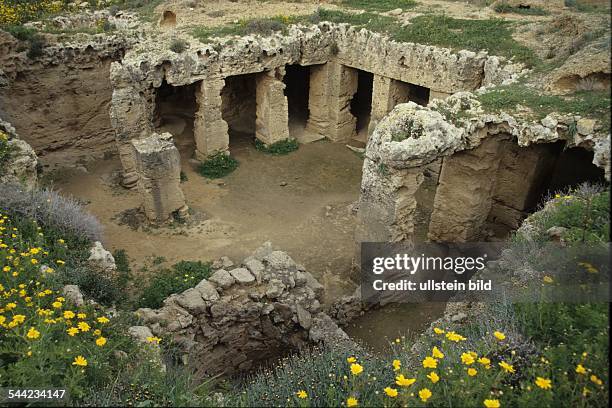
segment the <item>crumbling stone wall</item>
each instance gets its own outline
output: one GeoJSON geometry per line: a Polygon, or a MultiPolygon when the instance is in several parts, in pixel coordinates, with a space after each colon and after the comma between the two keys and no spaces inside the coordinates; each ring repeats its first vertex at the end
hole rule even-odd
{"type": "Polygon", "coordinates": [[[167,298],[162,309],[139,309],[137,313],[154,334],[164,338],[170,338],[178,344],[185,364],[194,370],[198,378],[222,373],[230,374],[245,370],[260,362],[306,345],[321,342],[343,342],[350,341],[345,333],[322,311],[320,301],[324,289],[302,266],[295,263],[284,251],[272,251],[271,244],[267,243],[239,265],[235,265],[229,259],[225,258],[213,264],[214,272],[209,279],[204,279],[193,288],[167,298]]]}
{"type": "Polygon", "coordinates": [[[42,56],[33,61],[26,57],[26,51],[20,42],[7,33],[0,31],[0,115],[13,124],[17,131],[47,165],[64,165],[74,163],[78,160],[89,160],[102,157],[105,152],[115,151],[115,133],[109,117],[112,89],[109,76],[111,62],[122,58],[125,50],[132,43],[130,38],[106,34],[90,38],[87,42],[73,42],[45,46],[42,56]]]}

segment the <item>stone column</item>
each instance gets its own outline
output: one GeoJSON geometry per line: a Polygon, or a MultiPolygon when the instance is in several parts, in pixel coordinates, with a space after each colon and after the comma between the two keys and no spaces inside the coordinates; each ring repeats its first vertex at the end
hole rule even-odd
{"type": "Polygon", "coordinates": [[[385,116],[398,104],[410,101],[410,90],[408,84],[386,77],[375,74],[374,73],[372,102],[371,117],[368,132],[370,135],[378,122],[385,116]]]}
{"type": "Polygon", "coordinates": [[[350,103],[357,90],[358,82],[356,70],[332,61],[325,64],[311,67],[310,76],[309,107],[309,117],[306,130],[326,137],[336,142],[345,142],[355,135],[356,129],[356,118],[350,113],[350,103]]]}
{"type": "Polygon", "coordinates": [[[113,91],[110,112],[111,123],[115,131],[115,138],[119,154],[123,169],[122,181],[121,182],[124,187],[131,188],[135,187],[138,177],[136,171],[131,142],[132,139],[138,139],[150,135],[152,131],[153,101],[153,89],[142,93],[131,87],[118,88],[113,91]]]}
{"type": "Polygon", "coordinates": [[[195,155],[197,160],[204,160],[215,153],[228,151],[229,147],[229,143],[228,124],[222,119],[222,105],[221,92],[225,85],[225,80],[222,78],[214,78],[201,81],[196,91],[196,101],[198,108],[195,114],[194,131],[194,135],[196,147],[195,155]]]}
{"type": "Polygon", "coordinates": [[[277,71],[269,71],[258,75],[256,79],[256,138],[267,145],[269,145],[289,138],[288,115],[288,102],[284,92],[286,86],[282,80],[282,74],[277,71]],[[279,73],[280,79],[275,75],[279,73]]]}
{"type": "Polygon", "coordinates": [[[521,147],[512,141],[505,141],[504,149],[497,176],[498,181],[495,187],[492,206],[489,217],[489,222],[500,223],[512,228],[518,228],[523,218],[527,215],[526,211],[536,206],[546,184],[552,174],[559,152],[554,148],[561,149],[557,145],[539,144],[526,147],[521,147]]]}
{"type": "Polygon", "coordinates": [[[156,223],[162,223],[168,220],[174,212],[179,211],[184,214],[187,209],[182,191],[180,187],[180,155],[174,144],[170,133],[154,134],[146,138],[131,141],[136,170],[138,174],[138,187],[143,203],[144,210],[148,219],[156,223]]]}
{"type": "Polygon", "coordinates": [[[444,158],[434,201],[434,206],[429,227],[429,238],[434,241],[455,242],[463,242],[477,240],[481,237],[482,228],[487,220],[492,205],[496,182],[496,176],[500,161],[503,145],[498,137],[488,137],[483,140],[482,144],[474,149],[460,152],[444,158]]]}

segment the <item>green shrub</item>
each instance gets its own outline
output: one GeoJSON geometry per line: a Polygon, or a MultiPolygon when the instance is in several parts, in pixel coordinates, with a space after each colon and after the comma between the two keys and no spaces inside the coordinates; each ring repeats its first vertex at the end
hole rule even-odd
{"type": "Polygon", "coordinates": [[[171,269],[163,269],[155,276],[150,281],[148,285],[144,290],[139,302],[139,307],[157,308],[161,306],[164,299],[174,293],[179,293],[198,284],[201,280],[209,277],[211,273],[210,264],[197,261],[181,261],[173,266],[171,269]]]}
{"type": "Polygon", "coordinates": [[[170,45],[170,50],[176,53],[181,53],[185,51],[188,47],[188,44],[185,40],[181,39],[173,39],[170,45]]]}
{"type": "Polygon", "coordinates": [[[276,142],[269,145],[266,145],[258,139],[255,139],[255,146],[257,150],[270,154],[275,155],[285,155],[297,150],[299,148],[299,144],[296,139],[287,139],[276,142]]]}
{"type": "Polygon", "coordinates": [[[238,167],[239,163],[237,160],[221,152],[210,157],[201,163],[198,168],[198,172],[204,177],[213,179],[225,177],[232,172],[238,167]]]}
{"type": "Polygon", "coordinates": [[[9,26],[3,29],[8,32],[9,32],[12,36],[21,41],[29,41],[38,35],[37,31],[34,29],[26,27],[22,25],[17,25],[15,26],[9,26]]]}
{"type": "Polygon", "coordinates": [[[45,46],[45,41],[41,36],[37,35],[29,40],[30,45],[27,54],[28,58],[33,59],[38,58],[43,55],[43,50],[45,46]]]}
{"type": "Polygon", "coordinates": [[[0,171],[3,171],[8,162],[10,158],[12,149],[8,142],[8,135],[2,131],[0,131],[0,171]]]}
{"type": "Polygon", "coordinates": [[[245,25],[245,33],[250,34],[270,35],[274,32],[284,31],[287,28],[283,21],[278,18],[258,18],[251,20],[247,21],[245,25]]]}

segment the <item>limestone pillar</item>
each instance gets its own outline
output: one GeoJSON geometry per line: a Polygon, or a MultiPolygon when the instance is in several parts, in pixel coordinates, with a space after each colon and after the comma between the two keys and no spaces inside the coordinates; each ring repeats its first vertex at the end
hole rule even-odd
{"type": "Polygon", "coordinates": [[[267,145],[269,145],[289,138],[288,115],[288,103],[287,98],[284,93],[285,85],[281,78],[277,78],[274,71],[270,71],[258,75],[256,79],[256,138],[267,145]]]}
{"type": "Polygon", "coordinates": [[[460,152],[444,158],[434,201],[434,206],[429,227],[429,238],[434,241],[455,242],[462,242],[478,240],[481,236],[482,229],[488,217],[492,205],[496,182],[496,176],[500,161],[503,144],[497,137],[489,137],[484,139],[481,145],[474,149],[460,152]]]}
{"type": "Polygon", "coordinates": [[[556,145],[540,144],[520,148],[514,141],[505,141],[504,149],[497,176],[498,181],[495,187],[489,221],[503,224],[513,229],[518,227],[530,208],[535,207],[554,169],[558,153],[555,149],[556,145]]]}
{"type": "Polygon", "coordinates": [[[358,83],[357,70],[347,67],[336,62],[331,61],[323,65],[311,66],[310,77],[309,104],[309,117],[306,130],[310,132],[322,135],[336,142],[345,142],[355,135],[356,129],[356,118],[350,113],[350,103],[357,90],[358,83]]]}
{"type": "Polygon", "coordinates": [[[194,131],[194,135],[196,147],[195,155],[197,160],[203,160],[212,155],[219,152],[226,152],[229,148],[229,142],[228,125],[222,117],[222,103],[221,92],[225,85],[225,80],[222,78],[214,78],[201,81],[196,91],[196,101],[198,108],[195,114],[194,131]]]}
{"type": "Polygon", "coordinates": [[[380,75],[374,74],[371,116],[368,133],[371,134],[377,123],[393,109],[397,104],[406,102],[410,100],[410,89],[408,84],[386,77],[380,75]]]}
{"type": "Polygon", "coordinates": [[[131,143],[131,139],[138,139],[150,135],[152,131],[153,104],[153,91],[142,92],[130,87],[118,88],[113,91],[110,111],[111,123],[115,131],[115,138],[119,154],[123,169],[122,181],[122,185],[128,188],[134,188],[139,177],[137,176],[131,143]]]}
{"type": "Polygon", "coordinates": [[[136,170],[138,174],[138,189],[142,199],[144,210],[148,219],[156,223],[162,223],[168,220],[175,211],[185,212],[186,208],[183,192],[180,187],[180,155],[174,144],[170,133],[154,134],[146,138],[131,141],[136,170]]]}
{"type": "Polygon", "coordinates": [[[376,163],[366,158],[364,165],[356,233],[356,242],[405,242],[414,240],[415,224],[415,218],[417,207],[417,200],[416,193],[423,181],[423,170],[422,166],[405,169],[392,169],[376,163]]]}

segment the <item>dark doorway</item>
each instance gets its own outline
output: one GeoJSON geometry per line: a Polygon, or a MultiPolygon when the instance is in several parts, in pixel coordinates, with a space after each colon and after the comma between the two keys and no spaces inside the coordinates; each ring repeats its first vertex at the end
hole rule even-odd
{"type": "Polygon", "coordinates": [[[413,84],[408,84],[409,88],[409,100],[419,105],[424,106],[428,104],[430,97],[430,90],[429,88],[413,84]]]}
{"type": "Polygon", "coordinates": [[[284,77],[284,81],[286,86],[285,92],[288,102],[289,127],[290,135],[295,138],[299,135],[296,134],[304,131],[309,115],[309,107],[310,69],[308,66],[294,65],[288,65],[286,68],[286,73],[284,77]]]}
{"type": "Polygon", "coordinates": [[[155,110],[154,114],[155,126],[159,131],[172,133],[175,144],[179,150],[192,152],[195,147],[195,143],[193,135],[193,130],[195,115],[197,110],[196,95],[196,91],[200,85],[200,82],[187,85],[177,86],[173,86],[167,83],[164,78],[161,85],[156,89],[155,96],[155,110]]]}
{"type": "Polygon", "coordinates": [[[584,182],[604,184],[606,183],[604,170],[592,164],[594,153],[583,148],[577,147],[562,150],[558,157],[549,182],[544,192],[543,196],[552,196],[555,192],[564,191],[573,188],[584,182]]]}
{"type": "Polygon", "coordinates": [[[373,80],[373,74],[362,70],[358,70],[358,84],[357,91],[352,98],[350,106],[350,112],[357,118],[356,130],[358,138],[367,140],[367,132],[370,119],[372,104],[373,80]]]}
{"type": "Polygon", "coordinates": [[[256,74],[246,74],[242,75],[230,76],[225,78],[225,86],[221,92],[222,102],[222,117],[227,123],[229,136],[230,148],[233,152],[235,148],[252,144],[255,133],[256,123],[256,74]]]}

